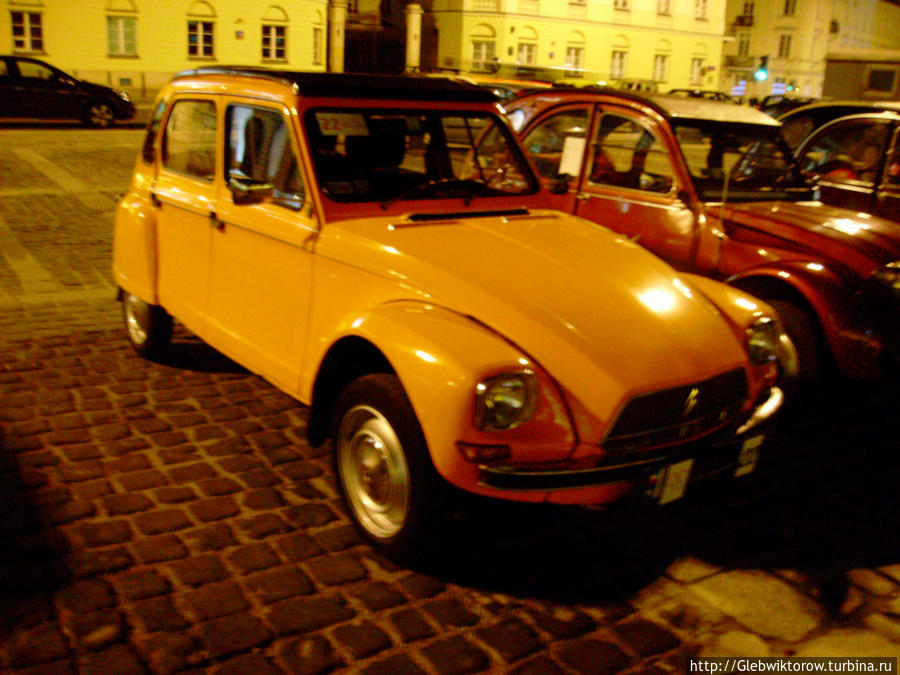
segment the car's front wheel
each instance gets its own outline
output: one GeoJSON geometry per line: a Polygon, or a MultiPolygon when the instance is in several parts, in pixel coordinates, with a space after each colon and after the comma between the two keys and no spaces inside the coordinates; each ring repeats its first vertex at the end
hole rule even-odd
{"type": "Polygon", "coordinates": [[[799,383],[807,383],[816,381],[824,375],[825,357],[825,349],[819,329],[815,321],[808,312],[793,303],[777,299],[769,299],[765,301],[775,309],[783,325],[784,329],[794,346],[797,357],[797,369],[796,378],[799,383]]]}
{"type": "Polygon", "coordinates": [[[123,312],[127,335],[131,344],[138,353],[146,358],[156,358],[164,352],[171,339],[173,323],[172,318],[163,308],[146,302],[131,293],[123,292],[122,299],[123,312]]]}
{"type": "Polygon", "coordinates": [[[362,377],[349,384],[339,397],[335,415],[334,435],[336,474],[351,517],[358,530],[377,550],[396,559],[409,559],[425,552],[440,498],[442,482],[432,464],[421,428],[398,377],[390,374],[374,374],[362,377]]]}
{"type": "Polygon", "coordinates": [[[88,104],[83,116],[83,120],[86,125],[93,128],[108,128],[114,124],[115,114],[111,106],[107,103],[100,101],[95,101],[88,104]]]}

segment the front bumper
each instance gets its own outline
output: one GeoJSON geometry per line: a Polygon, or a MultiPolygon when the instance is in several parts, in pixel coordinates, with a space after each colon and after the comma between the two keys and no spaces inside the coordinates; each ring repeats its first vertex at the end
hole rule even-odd
{"type": "MultiPolygon", "coordinates": [[[[549,492],[609,486],[625,483],[632,483],[632,489],[642,486],[652,491],[667,468],[692,459],[691,481],[732,470],[737,477],[753,470],[749,460],[755,461],[765,428],[784,403],[784,395],[779,388],[773,387],[766,398],[753,412],[745,422],[723,438],[706,439],[629,456],[605,458],[592,467],[573,469],[536,469],[495,465],[480,465],[479,470],[479,481],[482,485],[496,490],[549,492]]],[[[614,491],[617,497],[621,491],[614,491]]]]}

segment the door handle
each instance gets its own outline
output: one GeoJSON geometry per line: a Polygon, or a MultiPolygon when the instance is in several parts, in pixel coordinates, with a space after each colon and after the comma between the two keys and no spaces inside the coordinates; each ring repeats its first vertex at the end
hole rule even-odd
{"type": "Polygon", "coordinates": [[[210,226],[218,231],[224,231],[225,227],[224,221],[219,220],[215,211],[210,211],[209,214],[210,222],[210,226]]]}

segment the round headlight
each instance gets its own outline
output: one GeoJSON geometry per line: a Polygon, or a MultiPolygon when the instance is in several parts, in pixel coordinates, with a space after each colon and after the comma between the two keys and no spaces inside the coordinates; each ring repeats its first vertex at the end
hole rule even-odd
{"type": "Polygon", "coordinates": [[[900,261],[896,261],[887,264],[874,272],[872,276],[874,280],[890,289],[896,296],[900,297],[900,261]]]}
{"type": "Polygon", "coordinates": [[[756,365],[765,365],[777,360],[781,331],[777,321],[768,317],[760,317],[746,331],[746,346],[750,361],[756,365]]]}
{"type": "Polygon", "coordinates": [[[512,429],[529,420],[534,413],[536,402],[536,381],[534,373],[530,371],[523,371],[496,376],[477,384],[476,389],[476,426],[485,431],[499,431],[512,429]]]}

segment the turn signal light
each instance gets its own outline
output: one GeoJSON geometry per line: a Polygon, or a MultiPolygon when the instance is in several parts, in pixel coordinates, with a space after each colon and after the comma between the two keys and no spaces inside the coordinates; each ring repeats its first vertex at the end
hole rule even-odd
{"type": "Polygon", "coordinates": [[[466,443],[458,441],[456,444],[458,450],[467,461],[475,463],[487,463],[501,461],[509,458],[512,454],[508,445],[466,443]]]}

